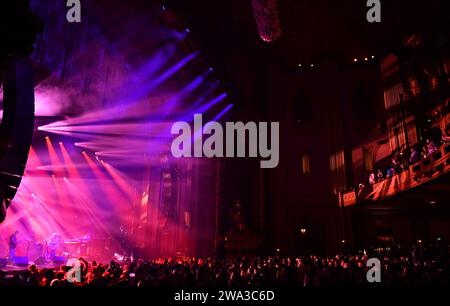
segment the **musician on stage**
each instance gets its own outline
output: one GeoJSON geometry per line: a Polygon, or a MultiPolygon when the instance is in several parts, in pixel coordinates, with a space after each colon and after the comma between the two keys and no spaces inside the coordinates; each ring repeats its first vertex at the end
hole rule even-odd
{"type": "Polygon", "coordinates": [[[8,258],[9,264],[13,264],[15,260],[15,255],[16,249],[19,243],[19,232],[17,229],[9,238],[9,256],[8,258]]]}
{"type": "Polygon", "coordinates": [[[40,247],[36,239],[35,233],[30,229],[30,232],[27,239],[26,238],[27,246],[27,256],[30,258],[37,258],[41,256],[42,256],[42,246],[40,250],[40,247]]]}
{"type": "Polygon", "coordinates": [[[87,232],[80,240],[81,243],[78,251],[78,255],[81,256],[89,256],[90,254],[90,247],[92,238],[91,233],[87,232]]]}
{"type": "Polygon", "coordinates": [[[121,224],[119,228],[119,242],[122,248],[122,250],[126,255],[127,257],[131,255],[131,246],[128,232],[125,227],[125,226],[121,224]]]}
{"type": "Polygon", "coordinates": [[[63,240],[62,236],[57,233],[53,233],[51,237],[47,240],[47,258],[48,260],[52,260],[55,258],[57,249],[63,244],[63,240]]]}

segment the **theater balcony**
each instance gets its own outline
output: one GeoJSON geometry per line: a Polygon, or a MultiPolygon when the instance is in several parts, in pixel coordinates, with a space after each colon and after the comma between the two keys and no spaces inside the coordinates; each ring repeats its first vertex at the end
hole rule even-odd
{"type": "Polygon", "coordinates": [[[359,202],[370,201],[380,201],[397,194],[430,182],[445,174],[450,172],[450,143],[444,143],[441,147],[425,158],[411,165],[404,171],[373,184],[369,184],[362,186],[358,190],[342,193],[339,198],[341,206],[348,206],[353,205],[359,202]]]}

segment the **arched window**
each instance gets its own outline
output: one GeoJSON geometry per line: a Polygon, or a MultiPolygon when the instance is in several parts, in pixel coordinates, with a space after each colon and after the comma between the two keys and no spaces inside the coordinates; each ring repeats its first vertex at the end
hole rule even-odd
{"type": "Polygon", "coordinates": [[[301,168],[302,174],[310,174],[311,169],[310,168],[310,159],[309,154],[306,153],[302,155],[301,160],[301,168]]]}
{"type": "Polygon", "coordinates": [[[370,147],[366,148],[363,147],[363,157],[364,167],[366,171],[374,171],[374,162],[375,158],[374,157],[374,153],[373,148],[370,147]]]}

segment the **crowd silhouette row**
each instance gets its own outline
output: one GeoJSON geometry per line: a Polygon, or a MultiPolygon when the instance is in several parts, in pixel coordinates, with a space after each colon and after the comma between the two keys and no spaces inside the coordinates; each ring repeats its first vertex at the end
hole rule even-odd
{"type": "Polygon", "coordinates": [[[365,250],[351,254],[324,257],[313,255],[294,257],[275,256],[271,257],[246,257],[222,259],[207,258],[203,259],[197,258],[145,260],[138,260],[119,263],[112,260],[108,265],[94,262],[89,263],[82,259],[81,281],[69,282],[67,278],[69,267],[62,266],[58,269],[39,269],[34,265],[22,272],[0,272],[0,285],[42,287],[52,287],[56,286],[69,287],[77,286],[96,287],[163,287],[243,288],[292,287],[298,288],[309,287],[358,287],[379,286],[383,287],[400,286],[448,286],[450,281],[450,263],[449,248],[436,245],[418,245],[408,248],[397,246],[379,249],[365,250]],[[371,267],[366,266],[368,258],[378,258],[381,263],[381,283],[370,283],[367,279],[367,273],[371,267]]]}

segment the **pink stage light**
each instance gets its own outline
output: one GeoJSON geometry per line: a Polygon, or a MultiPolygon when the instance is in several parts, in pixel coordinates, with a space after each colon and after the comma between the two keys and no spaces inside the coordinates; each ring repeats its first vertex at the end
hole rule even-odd
{"type": "Polygon", "coordinates": [[[134,190],[132,186],[128,182],[131,180],[128,178],[122,173],[121,172],[110,165],[102,161],[102,164],[107,171],[113,179],[120,189],[127,197],[131,202],[129,203],[133,203],[134,199],[136,198],[134,190]]]}
{"type": "MultiPolygon", "coordinates": [[[[127,201],[128,200],[115,189],[117,188],[111,188],[109,189],[104,186],[101,184],[99,184],[99,188],[101,189],[108,199],[111,204],[118,203],[116,202],[122,203],[127,201]]],[[[85,159],[92,171],[96,179],[100,181],[108,181],[108,177],[101,171],[96,162],[95,163],[87,153],[83,151],[83,155],[85,159]]]]}
{"type": "MultiPolygon", "coordinates": [[[[50,160],[53,165],[60,165],[61,163],[54,147],[50,138],[51,137],[46,136],[45,139],[48,151],[48,153],[50,160]]],[[[64,173],[65,172],[60,170],[58,171],[53,171],[53,174],[58,175],[60,175],[64,173]]]]}
{"type": "Polygon", "coordinates": [[[67,171],[68,171],[70,177],[76,179],[80,179],[80,175],[73,161],[62,142],[59,143],[59,144],[61,152],[62,152],[64,163],[67,167],[67,171]]]}

